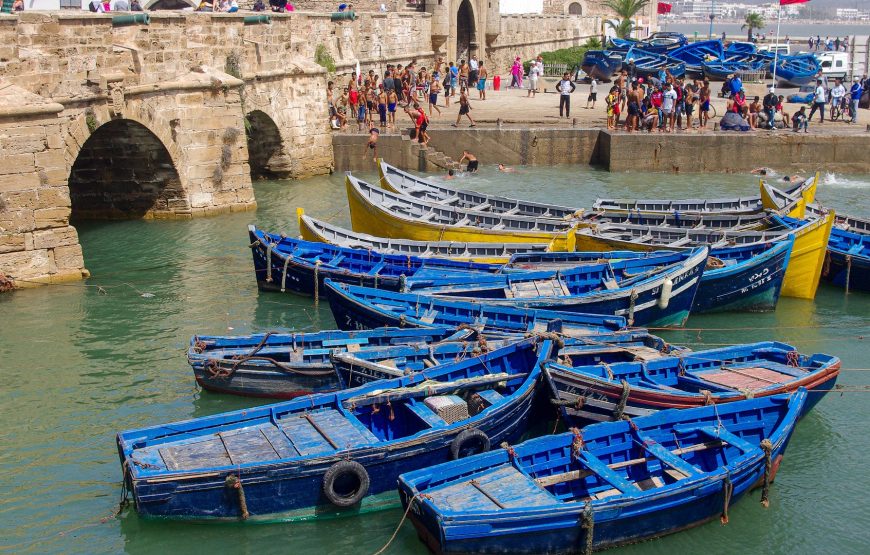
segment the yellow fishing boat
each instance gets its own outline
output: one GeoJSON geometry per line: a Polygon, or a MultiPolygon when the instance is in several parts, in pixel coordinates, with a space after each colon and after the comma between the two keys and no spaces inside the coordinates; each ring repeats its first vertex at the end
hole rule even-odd
{"type": "Polygon", "coordinates": [[[371,185],[348,174],[346,178],[346,187],[353,231],[381,237],[431,241],[541,243],[548,244],[550,249],[555,251],[574,250],[574,232],[576,224],[554,219],[469,211],[415,200],[371,185]]]}
{"type": "Polygon", "coordinates": [[[342,247],[371,250],[389,254],[403,254],[423,258],[447,258],[457,260],[499,264],[507,263],[513,254],[522,254],[547,252],[549,244],[545,243],[504,243],[484,242],[476,243],[449,241],[418,241],[407,239],[384,238],[351,231],[305,215],[302,208],[297,208],[297,217],[301,236],[304,240],[329,243],[342,247]]]}
{"type": "Polygon", "coordinates": [[[686,229],[637,225],[603,224],[577,231],[576,248],[582,251],[598,251],[621,250],[649,251],[663,249],[686,248],[704,245],[715,247],[726,247],[730,245],[746,245],[779,241],[792,234],[795,240],[785,277],[782,292],[783,296],[810,299],[814,298],[818,286],[828,241],[835,217],[834,212],[830,211],[808,221],[786,220],[777,215],[771,216],[771,226],[765,231],[742,231],[686,229]]]}
{"type": "Polygon", "coordinates": [[[803,186],[793,193],[790,193],[768,186],[762,181],[760,187],[760,196],[762,204],[764,208],[776,211],[780,214],[795,218],[801,219],[805,217],[807,206],[813,203],[815,198],[815,194],[820,174],[817,172],[809,185],[803,186]]]}

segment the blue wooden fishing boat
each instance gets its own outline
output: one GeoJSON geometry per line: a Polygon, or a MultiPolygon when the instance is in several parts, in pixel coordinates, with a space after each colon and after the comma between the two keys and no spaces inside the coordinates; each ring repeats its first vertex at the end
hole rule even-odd
{"type": "MultiPolygon", "coordinates": [[[[507,340],[488,341],[481,334],[477,340],[444,342],[440,344],[391,346],[333,353],[331,358],[343,388],[356,387],[376,380],[393,378],[482,355],[493,349],[503,346],[507,340]]],[[[599,340],[578,338],[566,338],[561,341],[558,360],[565,362],[570,361],[574,366],[636,361],[642,361],[689,352],[686,348],[668,344],[660,338],[642,330],[628,330],[603,337],[599,340]]]]}
{"type": "Polygon", "coordinates": [[[336,322],[341,329],[372,329],[385,326],[406,327],[456,326],[463,324],[473,326],[481,333],[501,332],[506,333],[533,333],[558,332],[569,337],[582,337],[606,335],[625,328],[627,323],[624,317],[516,308],[444,299],[412,293],[401,293],[337,283],[327,280],[328,300],[336,322]]]}
{"type": "Polygon", "coordinates": [[[688,44],[688,40],[686,36],[680,33],[668,32],[658,32],[643,40],[625,39],[615,37],[609,38],[609,45],[614,49],[627,51],[632,48],[641,49],[645,51],[658,54],[669,53],[688,44]]]}
{"type": "MultiPolygon", "coordinates": [[[[814,81],[821,70],[821,66],[818,60],[814,54],[797,54],[795,55],[778,57],[776,61],[776,68],[775,72],[778,85],[788,87],[801,87],[814,81]]],[[[771,62],[771,73],[774,73],[773,62],[771,62]]]]}
{"type": "Polygon", "coordinates": [[[843,287],[848,291],[856,290],[863,291],[870,291],[870,236],[866,231],[862,233],[854,231],[849,228],[844,229],[835,225],[832,229],[828,245],[825,262],[822,271],[822,277],[835,285],[843,287]]]}
{"type": "Polygon", "coordinates": [[[529,338],[509,345],[480,357],[406,376],[332,394],[320,394],[279,403],[185,421],[122,432],[116,438],[126,485],[140,515],[200,519],[281,519],[316,516],[379,508],[393,499],[398,474],[488,449],[491,444],[514,440],[525,431],[542,362],[551,356],[552,342],[529,338]]]}
{"type": "Polygon", "coordinates": [[[659,358],[641,362],[605,363],[585,366],[575,361],[545,364],[545,378],[555,405],[560,407],[561,415],[566,423],[580,426],[593,422],[648,415],[663,409],[697,407],[713,403],[719,405],[747,399],[794,392],[801,387],[809,390],[809,398],[803,412],[808,412],[836,384],[842,362],[836,357],[823,354],[802,355],[792,345],[776,342],[759,342],[700,351],[679,353],[675,356],[659,358]]]}
{"type": "Polygon", "coordinates": [[[676,49],[668,53],[668,56],[685,64],[687,72],[692,76],[700,76],[703,72],[703,63],[715,60],[722,61],[725,55],[721,40],[706,40],[687,44],[676,49]]]}
{"type": "Polygon", "coordinates": [[[633,48],[626,53],[624,60],[626,64],[633,61],[636,69],[636,75],[644,77],[659,77],[660,72],[669,71],[671,75],[678,78],[684,76],[686,72],[686,67],[685,63],[671,58],[666,55],[633,48]]]}
{"type": "Polygon", "coordinates": [[[400,345],[424,345],[441,342],[472,340],[478,335],[473,328],[434,327],[430,328],[382,328],[358,331],[324,331],[304,333],[268,333],[245,336],[194,336],[189,345],[187,356],[197,382],[203,389],[215,392],[255,397],[276,398],[289,398],[339,389],[341,385],[329,357],[334,353],[400,345]]]}
{"type": "Polygon", "coordinates": [[[399,494],[420,539],[435,553],[588,553],[680,531],[718,518],[727,524],[729,507],[754,487],[762,487],[761,504],[768,505],[768,489],[776,474],[806,398],[805,390],[796,393],[691,409],[665,411],[631,421],[601,423],[567,433],[533,439],[522,444],[400,475],[399,494]]]}
{"type": "Polygon", "coordinates": [[[250,224],[248,227],[257,282],[260,290],[289,291],[307,295],[315,295],[315,282],[322,293],[324,279],[394,290],[400,289],[404,279],[425,268],[456,274],[488,273],[498,271],[501,266],[466,261],[432,258],[425,259],[409,255],[385,254],[369,249],[352,249],[319,242],[311,242],[265,232],[250,224]]]}
{"type": "MultiPolygon", "coordinates": [[[[744,245],[711,248],[708,260],[691,308],[692,313],[735,310],[746,311],[760,311],[773,310],[777,304],[793,246],[794,238],[786,235],[782,240],[744,245]]],[[[505,270],[512,267],[568,267],[588,261],[585,253],[531,253],[514,255],[505,270]]],[[[643,258],[645,254],[635,251],[612,251],[597,254],[604,258],[622,259],[643,258]]]]}
{"type": "Polygon", "coordinates": [[[407,282],[410,289],[424,294],[495,306],[508,306],[526,309],[539,309],[624,316],[630,326],[681,326],[688,317],[708,256],[706,246],[687,251],[638,254],[622,260],[604,260],[597,264],[587,264],[565,269],[525,270],[463,279],[443,278],[428,279],[428,274],[419,282],[413,279],[407,282]]]}
{"type": "Polygon", "coordinates": [[[694,313],[721,311],[763,311],[774,310],[778,302],[794,243],[794,236],[787,236],[780,240],[769,243],[760,243],[711,249],[707,267],[702,276],[692,309],[694,313]]]}
{"type": "Polygon", "coordinates": [[[702,62],[702,72],[705,77],[712,80],[724,80],[729,76],[737,73],[749,71],[760,71],[764,66],[765,62],[761,60],[748,59],[744,61],[732,60],[721,61],[723,60],[709,61],[702,62]]]}
{"type": "Polygon", "coordinates": [[[623,57],[622,53],[608,50],[589,50],[584,55],[583,61],[581,63],[581,69],[591,78],[606,82],[610,80],[612,76],[621,70],[623,63],[623,57]]]}
{"type": "Polygon", "coordinates": [[[725,50],[726,54],[736,53],[745,54],[755,54],[758,52],[756,44],[751,42],[739,41],[734,41],[729,43],[725,50]]]}

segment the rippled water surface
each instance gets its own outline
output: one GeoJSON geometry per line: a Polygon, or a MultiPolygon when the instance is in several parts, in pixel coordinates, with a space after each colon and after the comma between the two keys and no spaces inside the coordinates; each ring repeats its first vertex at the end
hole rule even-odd
{"type": "MultiPolygon", "coordinates": [[[[261,182],[255,185],[259,211],[189,221],[86,223],[79,226],[86,264],[94,276],[86,282],[0,295],[0,372],[3,376],[0,441],[0,551],[40,553],[290,553],[297,555],[329,553],[373,553],[387,541],[402,515],[396,510],[325,522],[260,525],[204,525],[141,519],[130,510],[115,519],[121,476],[113,435],[119,430],[204,415],[253,405],[258,401],[199,392],[184,358],[184,349],[192,333],[235,334],[282,328],[313,330],[333,326],[328,308],[315,308],[310,299],[274,293],[258,293],[252,274],[246,224],[296,234],[295,207],[304,206],[309,214],[343,225],[349,224],[342,177],[334,176],[295,182],[261,182]]],[[[866,456],[870,451],[870,393],[829,394],[797,428],[771,495],[771,508],[763,510],[756,494],[731,508],[728,527],[714,523],[665,538],[614,551],[618,553],[866,553],[870,540],[869,474],[866,456]]],[[[840,384],[870,384],[870,358],[865,337],[870,333],[870,297],[822,285],[814,302],[782,298],[776,313],[692,316],[688,330],[663,333],[669,341],[699,347],[768,339],[786,340],[807,352],[828,352],[842,357],[844,366],[840,384]]],[[[757,178],[745,175],[668,175],[610,174],[585,167],[521,168],[515,174],[500,174],[492,168],[456,182],[458,186],[586,207],[598,196],[704,197],[753,194],[757,178]]],[[[817,198],[838,210],[869,215],[870,176],[825,175],[817,198]]],[[[392,544],[390,553],[420,553],[424,550],[408,524],[392,544]]]]}

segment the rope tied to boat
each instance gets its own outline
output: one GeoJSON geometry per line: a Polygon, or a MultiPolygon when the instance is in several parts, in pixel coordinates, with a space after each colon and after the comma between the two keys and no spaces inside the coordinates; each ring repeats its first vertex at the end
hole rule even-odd
{"type": "Polygon", "coordinates": [[[249,244],[249,248],[254,248],[262,244],[260,240],[258,239],[253,242],[249,244]]]}
{"type": "Polygon", "coordinates": [[[318,259],[315,263],[314,270],[314,302],[316,307],[319,303],[319,291],[320,287],[319,274],[319,269],[322,262],[318,259]]]}
{"type": "Polygon", "coordinates": [[[727,474],[723,482],[723,510],[720,519],[721,525],[727,525],[729,521],[728,510],[733,490],[733,484],[730,478],[730,474],[727,474]]]}
{"type": "Polygon", "coordinates": [[[247,505],[244,489],[240,479],[240,478],[235,475],[231,474],[226,477],[225,486],[231,489],[235,489],[237,494],[240,511],[240,518],[243,520],[247,520],[250,516],[247,505]]]}
{"type": "Polygon", "coordinates": [[[582,521],[581,528],[585,531],[583,555],[591,555],[593,551],[594,527],[594,514],[591,501],[586,501],[582,515],[582,521]]]}
{"type": "Polygon", "coordinates": [[[680,377],[684,377],[686,375],[685,364],[684,360],[681,355],[678,359],[678,370],[679,370],[678,374],[680,377]]]}
{"type": "Polygon", "coordinates": [[[622,419],[624,415],[625,408],[630,394],[630,385],[625,379],[621,380],[622,386],[622,391],[619,402],[614,413],[613,419],[617,421],[622,419]]]}
{"type": "Polygon", "coordinates": [[[516,459],[517,455],[513,447],[507,442],[502,442],[499,446],[507,452],[509,457],[512,461],[516,459]]]}
{"type": "Polygon", "coordinates": [[[704,389],[699,391],[704,397],[704,405],[707,406],[714,404],[714,399],[711,391],[707,389],[704,389]]]}
{"type": "Polygon", "coordinates": [[[570,430],[573,435],[573,438],[571,448],[571,455],[573,460],[578,460],[580,456],[580,452],[584,450],[586,445],[581,431],[577,427],[572,427],[570,430]]]}
{"type": "Polygon", "coordinates": [[[795,368],[799,367],[799,359],[800,355],[799,355],[798,351],[794,350],[787,353],[787,365],[791,367],[795,367],[795,368]]]}
{"type": "Polygon", "coordinates": [[[605,362],[606,363],[601,363],[604,368],[607,374],[609,380],[612,381],[614,380],[614,374],[609,364],[605,362]]]}
{"type": "Polygon", "coordinates": [[[397,536],[414,504],[419,499],[433,499],[430,495],[420,492],[418,492],[409,499],[408,504],[402,517],[400,520],[398,525],[390,538],[384,546],[373,554],[375,555],[380,555],[388,549],[397,536]]]}
{"type": "Polygon", "coordinates": [[[852,255],[846,255],[845,259],[846,265],[845,291],[847,295],[850,291],[850,282],[852,263],[852,255]]]}
{"type": "Polygon", "coordinates": [[[769,507],[769,488],[771,476],[772,466],[771,456],[773,447],[772,442],[766,438],[760,442],[760,447],[764,453],[764,461],[765,465],[764,469],[763,484],[761,499],[762,506],[766,508],[769,507]]]}
{"type": "Polygon", "coordinates": [[[289,262],[291,257],[289,256],[285,256],[284,261],[282,273],[282,278],[280,291],[283,293],[286,289],[286,280],[289,262]]]}
{"type": "Polygon", "coordinates": [[[267,246],[266,258],[267,258],[267,270],[266,283],[273,283],[272,272],[272,267],[271,263],[272,255],[272,250],[274,249],[275,243],[270,242],[267,246]]]}
{"type": "Polygon", "coordinates": [[[399,291],[402,292],[407,292],[406,287],[406,281],[407,279],[405,274],[404,273],[399,275],[399,291]]]}
{"type": "Polygon", "coordinates": [[[200,354],[205,351],[207,347],[207,343],[201,340],[196,336],[193,343],[193,348],[194,352],[200,354]]]}
{"type": "Polygon", "coordinates": [[[634,320],[635,306],[638,295],[637,291],[634,289],[632,289],[630,295],[630,302],[629,306],[627,323],[630,328],[634,325],[634,320]]]}
{"type": "Polygon", "coordinates": [[[118,508],[114,516],[119,516],[129,504],[129,490],[127,486],[127,481],[129,477],[132,484],[132,474],[129,465],[129,460],[125,460],[122,464],[122,490],[118,508]]]}

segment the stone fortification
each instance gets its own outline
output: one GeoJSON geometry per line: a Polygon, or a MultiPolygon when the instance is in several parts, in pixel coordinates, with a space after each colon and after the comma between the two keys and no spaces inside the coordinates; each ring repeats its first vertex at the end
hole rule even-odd
{"type": "Polygon", "coordinates": [[[271,16],[270,23],[246,24],[243,14],[150,13],[150,23],[113,27],[111,14],[25,12],[17,16],[0,16],[0,142],[5,162],[0,169],[0,273],[12,276],[18,285],[80,278],[86,270],[72,218],[187,217],[255,207],[250,174],[301,177],[330,171],[333,165],[332,143],[326,115],[326,70],[313,62],[317,49],[332,54],[338,72],[350,71],[358,60],[367,68],[432,57],[428,14],[362,14],[354,21],[331,21],[328,14],[299,13],[271,16]]]}

